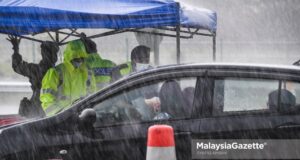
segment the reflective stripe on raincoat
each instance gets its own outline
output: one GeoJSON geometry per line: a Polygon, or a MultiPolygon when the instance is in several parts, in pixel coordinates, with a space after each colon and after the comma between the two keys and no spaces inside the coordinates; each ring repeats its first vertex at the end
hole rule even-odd
{"type": "Polygon", "coordinates": [[[88,56],[86,59],[86,63],[88,67],[88,68],[92,70],[96,80],[97,88],[99,90],[106,86],[110,83],[111,79],[111,74],[113,67],[117,66],[113,62],[109,60],[103,59],[96,53],[92,53],[94,54],[88,54],[88,56]]]}

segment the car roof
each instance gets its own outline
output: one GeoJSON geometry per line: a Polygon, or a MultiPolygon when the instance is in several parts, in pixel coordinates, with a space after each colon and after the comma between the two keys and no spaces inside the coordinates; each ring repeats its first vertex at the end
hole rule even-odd
{"type": "Polygon", "coordinates": [[[218,68],[255,68],[262,68],[269,69],[267,68],[276,69],[283,69],[292,70],[296,70],[300,71],[300,67],[292,65],[283,65],[267,64],[263,64],[245,63],[188,63],[186,64],[180,64],[158,66],[157,68],[162,68],[179,67],[194,67],[201,68],[199,67],[207,68],[205,67],[218,68]]]}
{"type": "Polygon", "coordinates": [[[120,80],[135,76],[144,74],[150,72],[156,72],[166,70],[185,69],[227,69],[246,70],[263,70],[268,71],[266,70],[274,71],[299,72],[300,75],[300,68],[299,66],[289,65],[259,64],[255,64],[239,63],[189,63],[187,64],[178,64],[164,65],[160,66],[150,69],[139,72],[133,73],[120,79],[120,80]]]}

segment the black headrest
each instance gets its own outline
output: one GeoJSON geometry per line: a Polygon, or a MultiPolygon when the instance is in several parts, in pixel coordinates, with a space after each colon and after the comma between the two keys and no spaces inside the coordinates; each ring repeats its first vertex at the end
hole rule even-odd
{"type": "MultiPolygon", "coordinates": [[[[282,89],[281,91],[280,102],[280,107],[281,105],[282,109],[286,109],[296,105],[296,99],[294,95],[289,91],[285,89],[282,89]]],[[[274,91],[269,94],[269,98],[268,103],[270,107],[278,108],[278,90],[274,91]]]]}

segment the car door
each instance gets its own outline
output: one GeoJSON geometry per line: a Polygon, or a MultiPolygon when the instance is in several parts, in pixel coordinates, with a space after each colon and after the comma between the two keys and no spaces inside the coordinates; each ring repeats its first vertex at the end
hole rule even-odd
{"type": "Polygon", "coordinates": [[[93,147],[89,151],[91,156],[88,159],[106,158],[104,159],[145,159],[147,142],[147,131],[150,126],[156,124],[166,124],[170,125],[174,128],[177,154],[178,159],[190,159],[190,133],[187,127],[193,119],[192,118],[192,111],[194,96],[197,85],[197,77],[184,76],[180,75],[167,76],[159,79],[138,83],[107,97],[107,98],[96,103],[92,107],[96,112],[97,116],[97,120],[94,125],[93,136],[93,147]],[[167,112],[171,117],[165,117],[157,116],[163,112],[167,112]],[[157,102],[157,99],[160,103],[160,107],[155,106],[153,103],[157,102]]]}

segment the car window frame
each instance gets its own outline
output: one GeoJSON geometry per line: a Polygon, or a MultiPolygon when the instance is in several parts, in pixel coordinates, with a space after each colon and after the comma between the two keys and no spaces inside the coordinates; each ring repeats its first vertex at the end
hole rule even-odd
{"type": "MultiPolygon", "coordinates": [[[[207,69],[206,71],[202,76],[202,77],[206,77],[208,81],[213,79],[213,83],[215,79],[234,78],[249,78],[260,79],[273,80],[277,80],[282,83],[284,81],[289,81],[296,82],[300,83],[300,76],[288,70],[286,71],[282,71],[279,69],[275,69],[267,68],[266,70],[262,69],[253,68],[253,69],[248,68],[242,69],[232,69],[234,68],[227,69],[221,68],[219,69],[207,69]]],[[[230,113],[218,116],[217,115],[213,115],[212,112],[214,110],[213,103],[213,97],[209,102],[205,102],[209,104],[208,106],[203,105],[200,101],[198,108],[202,108],[201,109],[197,111],[201,111],[202,109],[211,110],[210,114],[200,114],[194,115],[196,119],[207,118],[225,116],[231,116],[252,115],[262,114],[267,115],[274,115],[283,114],[277,109],[281,107],[280,105],[275,111],[270,112],[269,109],[265,112],[254,110],[246,112],[247,113],[242,112],[240,113],[235,111],[234,113],[230,113]]],[[[213,92],[215,83],[212,84],[214,85],[211,85],[207,88],[204,90],[211,92],[213,92]]]]}
{"type": "MultiPolygon", "coordinates": [[[[116,94],[120,91],[128,88],[138,83],[156,80],[162,79],[166,77],[174,78],[197,77],[197,78],[207,76],[205,77],[213,79],[216,78],[227,78],[225,77],[234,78],[248,78],[269,79],[273,80],[276,79],[289,81],[300,82],[300,77],[298,72],[291,70],[285,69],[281,69],[249,67],[242,67],[234,68],[230,67],[202,66],[189,66],[181,68],[180,67],[171,69],[165,68],[159,70],[149,71],[141,74],[130,76],[114,83],[100,91],[92,95],[70,108],[72,110],[78,113],[82,111],[87,108],[91,108],[95,103],[99,103],[107,98],[116,94]]],[[[204,116],[195,112],[193,112],[191,119],[196,119],[209,117],[213,117],[212,114],[204,116]]],[[[193,108],[202,108],[201,104],[194,103],[193,104],[193,108]]],[[[197,109],[197,111],[201,111],[201,109],[197,109]]],[[[211,86],[211,91],[214,86],[211,86]]]]}
{"type": "MultiPolygon", "coordinates": [[[[255,110],[241,111],[233,111],[223,112],[223,107],[222,109],[221,114],[211,114],[210,117],[218,117],[235,116],[254,115],[278,115],[287,114],[281,111],[280,110],[281,106],[280,102],[276,109],[272,109],[255,110]]],[[[282,77],[272,78],[268,76],[262,75],[264,76],[258,75],[251,75],[251,74],[247,76],[212,76],[214,79],[214,84],[212,89],[214,89],[216,79],[217,80],[223,80],[227,78],[232,78],[236,79],[240,78],[247,79],[269,80],[275,80],[279,82],[278,85],[277,89],[281,88],[283,82],[285,81],[289,81],[297,83],[300,83],[300,82],[299,78],[298,80],[292,79],[292,80],[288,77],[282,77]]],[[[213,108],[212,107],[213,112],[218,109],[214,107],[216,106],[212,106],[213,108]]],[[[281,92],[279,91],[277,97],[278,95],[278,99],[279,99],[281,92]]]]}
{"type": "MultiPolygon", "coordinates": [[[[274,109],[275,108],[267,109],[258,109],[242,111],[228,111],[224,112],[224,106],[221,108],[216,108],[213,104],[213,109],[212,109],[214,113],[217,112],[217,114],[213,114],[214,117],[218,116],[235,115],[255,114],[270,114],[278,112],[278,108],[274,109]],[[216,111],[219,110],[221,111],[216,111]]],[[[227,77],[225,78],[215,78],[214,81],[214,85],[213,89],[215,86],[215,84],[217,80],[221,80],[225,81],[227,79],[234,79],[236,80],[243,79],[262,80],[272,80],[278,82],[277,91],[281,86],[282,81],[280,80],[272,79],[254,78],[236,77],[227,77]]],[[[279,97],[280,93],[279,91],[277,97],[279,97]]],[[[213,92],[213,96],[215,96],[215,92],[214,94],[213,92]]],[[[223,96],[223,101],[224,99],[224,94],[223,96]]],[[[214,92],[214,90],[212,91],[214,92]]]]}

